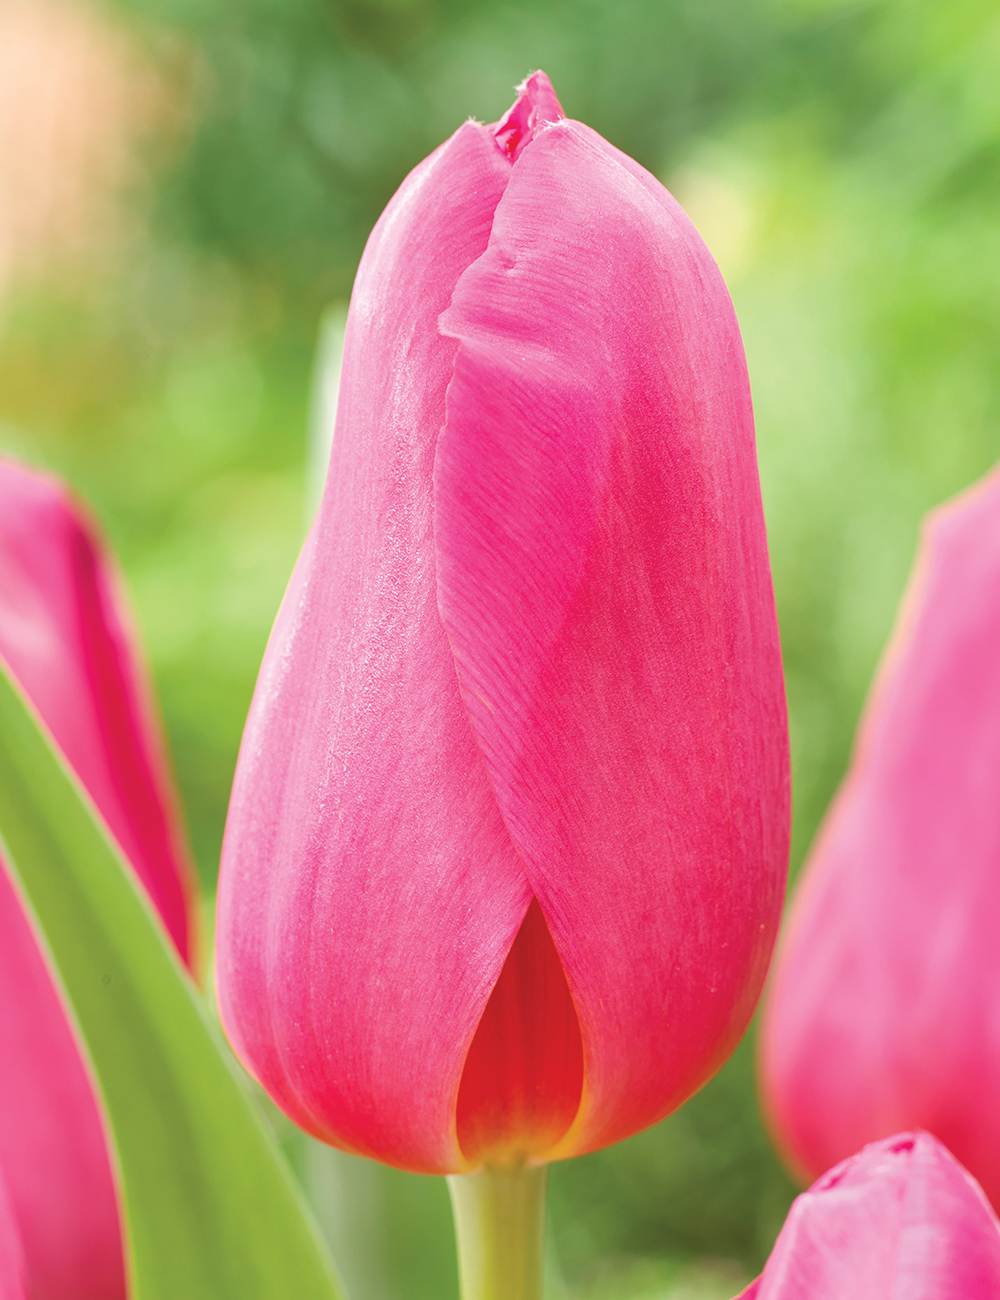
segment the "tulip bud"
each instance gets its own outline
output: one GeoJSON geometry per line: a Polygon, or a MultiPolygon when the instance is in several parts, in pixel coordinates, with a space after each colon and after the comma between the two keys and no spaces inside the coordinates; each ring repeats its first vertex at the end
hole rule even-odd
{"type": "Polygon", "coordinates": [[[1000,1224],[978,1184],[934,1137],[919,1131],[874,1143],[828,1172],[794,1202],[761,1277],[743,1292],[739,1300],[926,1300],[993,1300],[1000,1292],[1000,1224]]]}
{"type": "MultiPolygon", "coordinates": [[[[82,782],[160,914],[182,958],[189,959],[190,881],[186,854],[147,683],[133,639],[118,573],[87,521],[58,481],[0,458],[0,654],[82,782]]],[[[27,1290],[33,1300],[114,1300],[126,1294],[116,1192],[109,1164],[103,1120],[74,1034],[16,890],[0,858],[0,1107],[0,1169],[20,1232],[27,1290]]]]}
{"type": "Polygon", "coordinates": [[[929,517],[896,628],[861,723],[852,764],[807,862],[776,965],[760,1039],[763,1099],[779,1144],[796,1167],[814,1175],[869,1141],[904,1128],[924,1127],[941,1139],[1000,1205],[1000,944],[997,939],[1000,891],[1000,470],[929,517]]]}
{"type": "Polygon", "coordinates": [[[406,179],[369,237],[348,314],[336,429],[325,495],[274,626],[243,739],[224,845],[217,928],[217,979],[222,1020],[240,1058],[291,1118],[327,1142],[409,1169],[440,1173],[579,1154],[628,1136],[675,1109],[719,1067],[746,1028],[767,965],[783,896],[788,812],[785,714],[780,657],[756,467],[749,387],[736,317],[718,269],[680,207],[653,177],[581,123],[566,119],[544,74],[533,75],[498,125],[465,124],[406,179]]]}

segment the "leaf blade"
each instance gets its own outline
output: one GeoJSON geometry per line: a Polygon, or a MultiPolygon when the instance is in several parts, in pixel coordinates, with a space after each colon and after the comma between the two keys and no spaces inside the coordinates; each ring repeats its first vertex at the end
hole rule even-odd
{"type": "Polygon", "coordinates": [[[0,660],[0,838],[22,894],[44,939],[89,1053],[114,1138],[121,1175],[131,1296],[138,1300],[316,1300],[343,1300],[342,1292],[298,1189],[220,1044],[217,1030],[89,801],[0,660]]]}

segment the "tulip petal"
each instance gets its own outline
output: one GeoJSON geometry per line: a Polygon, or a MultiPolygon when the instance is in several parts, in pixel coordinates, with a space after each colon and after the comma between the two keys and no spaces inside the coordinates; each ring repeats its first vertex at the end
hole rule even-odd
{"type": "Polygon", "coordinates": [[[580,1115],[557,1154],[574,1154],[615,1140],[668,1113],[720,1065],[747,1024],[767,964],[782,896],[787,847],[787,772],[781,668],[756,471],[749,392],[736,319],[718,270],[681,210],[656,181],[579,123],[564,121],[540,128],[520,154],[494,218],[487,250],[461,277],[440,328],[459,342],[434,468],[438,598],[469,714],[496,799],[562,960],[582,1030],[586,1078],[580,1115]]]}
{"type": "Polygon", "coordinates": [[[505,152],[512,162],[518,159],[526,146],[545,125],[566,118],[561,105],[547,76],[542,71],[537,71],[527,78],[518,88],[517,98],[512,106],[490,130],[499,147],[505,152]]]}
{"type": "Polygon", "coordinates": [[[245,1064],[297,1122],[337,1145],[428,1173],[467,1169],[456,1139],[455,1105],[465,1054],[532,896],[497,807],[458,688],[452,654],[438,615],[432,509],[433,432],[440,428],[456,346],[436,328],[460,274],[485,249],[495,207],[511,173],[510,163],[485,128],[469,122],[406,180],[372,234],[358,273],[345,344],[337,423],[325,498],[274,628],[245,733],[228,820],[219,895],[217,968],[220,1006],[226,1030],[245,1064]]]}
{"type": "Polygon", "coordinates": [[[88,791],[148,893],[183,959],[190,962],[191,873],[147,680],[143,676],[117,568],[80,507],[58,481],[6,458],[0,458],[0,652],[88,791]]]}
{"type": "Polygon", "coordinates": [[[759,1300],[840,1300],[847,1296],[870,1300],[992,1300],[1000,1291],[1000,1227],[980,1187],[941,1144],[926,1133],[901,1135],[870,1145],[823,1176],[809,1191],[796,1198],[763,1273],[751,1293],[759,1300]]]}
{"type": "Polygon", "coordinates": [[[1000,469],[930,517],[897,627],[867,705],[849,775],[828,814],[802,878],[776,964],[761,1035],[762,1092],[770,1122],[793,1165],[817,1174],[864,1143],[905,1127],[925,1127],[949,1147],[1000,1206],[1000,1039],[996,1031],[1000,953],[995,924],[1000,911],[1000,816],[997,795],[1000,746],[1000,469]]]}

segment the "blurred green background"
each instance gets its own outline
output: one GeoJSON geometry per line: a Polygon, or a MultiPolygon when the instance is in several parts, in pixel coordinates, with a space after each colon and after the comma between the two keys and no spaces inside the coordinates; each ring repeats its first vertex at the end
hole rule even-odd
{"type": "MultiPolygon", "coordinates": [[[[9,191],[34,194],[42,216],[0,225],[0,445],[63,473],[94,506],[126,569],[157,683],[205,890],[211,892],[240,731],[268,631],[304,529],[305,458],[317,337],[325,311],[343,307],[368,229],[405,172],[469,115],[494,120],[509,105],[513,87],[530,69],[543,66],[571,116],[582,118],[661,177],[687,207],[727,276],[744,331],[758,420],[760,463],[787,670],[795,792],[794,869],[845,766],[853,728],[910,563],[921,513],[983,472],[1000,452],[1000,14],[992,0],[140,0],[87,11],[65,0],[38,0],[43,62],[48,33],[74,30],[86,46],[85,71],[59,93],[75,105],[73,130],[27,152],[67,176],[91,121],[86,162],[69,197],[43,177],[9,191]]],[[[551,1295],[577,1300],[732,1296],[761,1267],[793,1194],[757,1118],[751,1043],[676,1116],[621,1146],[552,1170],[551,1295]]],[[[456,1292],[447,1201],[443,1183],[407,1176],[303,1143],[276,1121],[333,1240],[354,1300],[446,1300],[456,1292]]]]}

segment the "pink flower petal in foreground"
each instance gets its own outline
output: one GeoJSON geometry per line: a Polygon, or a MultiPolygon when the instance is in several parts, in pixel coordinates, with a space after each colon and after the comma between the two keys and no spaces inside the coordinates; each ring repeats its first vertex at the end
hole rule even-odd
{"type": "Polygon", "coordinates": [[[767,966],[783,893],[788,817],[784,692],[755,460],[749,388],[735,314],[717,268],[682,211],[654,177],[562,111],[544,74],[534,74],[499,125],[467,123],[406,179],[370,237],[353,291],[327,493],[273,629],[240,753],[220,875],[217,976],[223,1022],[242,1060],[294,1120],[334,1144],[413,1169],[449,1173],[496,1161],[568,1157],[622,1138],[668,1114],[717,1069],[745,1029],[767,966]]]}
{"type": "Polygon", "coordinates": [[[918,1131],[874,1143],[828,1172],[794,1202],[761,1277],[743,1293],[739,1300],[992,1300],[1000,1294],[1000,1224],[978,1184],[936,1139],[918,1131]]]}
{"type": "MultiPolygon", "coordinates": [[[[147,683],[134,643],[117,571],[80,509],[58,482],[9,460],[0,459],[0,652],[101,812],[156,906],[182,957],[189,957],[189,871],[147,683]]],[[[125,1294],[117,1198],[109,1165],[104,1124],[72,1029],[12,882],[0,858],[0,1164],[24,1251],[26,1286],[32,1300],[115,1300],[125,1294]]]]}
{"type": "Polygon", "coordinates": [[[904,1128],[925,1127],[949,1147],[1000,1206],[1000,652],[1000,469],[930,517],[899,622],[861,725],[851,769],[821,829],[793,906],[770,989],[761,1042],[761,1077],[764,1102],[780,1145],[798,1168],[814,1176],[866,1142],[904,1128]]]}

